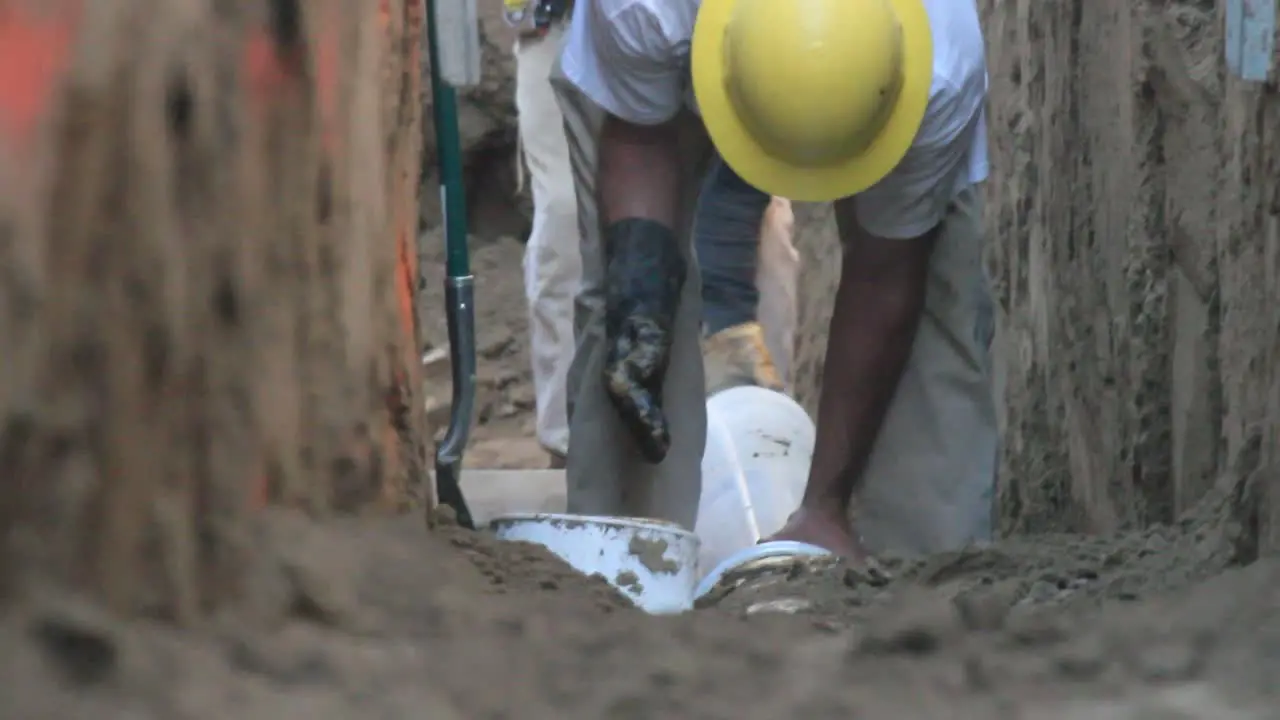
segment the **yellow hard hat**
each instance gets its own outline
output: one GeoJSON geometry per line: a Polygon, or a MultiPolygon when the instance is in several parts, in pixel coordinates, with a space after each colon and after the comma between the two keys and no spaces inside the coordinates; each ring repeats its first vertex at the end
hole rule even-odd
{"type": "Polygon", "coordinates": [[[725,161],[746,181],[771,194],[801,201],[826,201],[855,194],[878,182],[899,163],[913,141],[923,119],[932,80],[932,34],[923,0],[702,0],[692,40],[692,72],[695,97],[710,136],[725,161]]]}

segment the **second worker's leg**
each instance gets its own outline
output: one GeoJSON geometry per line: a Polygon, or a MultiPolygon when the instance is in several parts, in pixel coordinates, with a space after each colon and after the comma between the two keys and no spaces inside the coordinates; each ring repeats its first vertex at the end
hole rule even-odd
{"type": "Polygon", "coordinates": [[[552,465],[563,465],[569,442],[566,389],[567,378],[574,351],[574,301],[582,272],[576,204],[563,118],[549,79],[561,46],[564,29],[557,25],[543,38],[522,39],[516,47],[517,71],[516,103],[521,144],[530,176],[534,209],[532,229],[524,256],[525,284],[529,316],[530,352],[535,393],[536,429],[539,442],[552,456],[552,465]]]}
{"type": "Polygon", "coordinates": [[[760,297],[757,281],[762,221],[771,200],[770,196],[747,183],[717,156],[705,178],[695,214],[694,233],[702,280],[704,350],[707,395],[738,385],[753,385],[782,390],[784,384],[773,362],[757,312],[760,297]]]}

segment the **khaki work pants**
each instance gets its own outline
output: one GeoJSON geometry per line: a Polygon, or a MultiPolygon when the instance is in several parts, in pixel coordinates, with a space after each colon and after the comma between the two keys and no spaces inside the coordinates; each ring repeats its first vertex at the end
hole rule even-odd
{"type": "Polygon", "coordinates": [[[574,352],[573,308],[582,273],[578,221],[573,178],[562,115],[549,79],[563,43],[564,27],[557,24],[545,37],[519,41],[516,46],[516,101],[519,135],[524,164],[528,168],[533,202],[533,224],[525,252],[523,269],[529,321],[529,342],[535,398],[536,432],[540,445],[561,457],[567,454],[569,442],[566,383],[574,352]]]}
{"type": "MultiPolygon", "coordinates": [[[[989,352],[993,324],[991,299],[981,264],[983,239],[980,200],[972,188],[958,195],[943,224],[931,266],[926,310],[909,362],[855,502],[863,538],[872,551],[931,552],[953,549],[990,535],[997,438],[989,352]]],[[[693,528],[701,489],[700,465],[706,432],[703,368],[700,350],[701,291],[689,225],[707,155],[704,134],[700,151],[684,147],[682,157],[691,158],[684,177],[683,221],[678,229],[689,270],[674,328],[675,338],[664,386],[664,404],[673,440],[668,456],[659,465],[644,463],[606,394],[601,377],[606,348],[604,333],[604,265],[595,193],[596,143],[603,112],[573,88],[556,68],[551,77],[563,111],[577,197],[584,277],[575,308],[577,347],[568,382],[571,443],[568,467],[568,512],[657,518],[693,528]]]]}
{"type": "MultiPolygon", "coordinates": [[[[595,192],[596,140],[604,113],[564,79],[557,66],[551,77],[563,112],[578,203],[583,277],[575,307],[576,350],[568,381],[571,442],[567,472],[567,500],[570,513],[657,518],[694,528],[700,492],[700,469],[706,433],[705,389],[701,350],[702,297],[700,275],[692,245],[692,217],[705,170],[713,154],[700,120],[688,113],[684,119],[682,157],[689,158],[682,180],[685,193],[678,231],[689,270],[675,324],[675,340],[663,390],[673,442],[666,459],[657,466],[643,461],[604,390],[602,379],[604,356],[605,266],[595,192]]],[[[761,226],[758,282],[760,293],[758,315],[775,361],[788,385],[793,367],[793,345],[796,325],[799,257],[792,243],[793,217],[789,201],[776,197],[769,205],[761,226]]]]}
{"type": "Polygon", "coordinates": [[[695,118],[686,117],[682,157],[689,158],[682,180],[685,195],[677,231],[688,271],[674,325],[674,340],[663,390],[663,399],[672,439],[667,457],[658,465],[646,463],[608,397],[601,374],[607,350],[605,334],[605,264],[596,199],[596,143],[604,112],[567,82],[558,66],[551,77],[563,112],[577,198],[583,277],[575,308],[576,351],[568,379],[571,442],[567,467],[567,508],[570,513],[654,518],[674,522],[692,530],[694,526],[701,488],[700,467],[706,435],[705,385],[701,352],[701,280],[691,241],[691,222],[702,175],[711,156],[709,143],[695,118]]]}
{"type": "Polygon", "coordinates": [[[998,434],[990,350],[994,331],[994,308],[982,261],[985,237],[979,188],[969,187],[952,201],[938,236],[929,271],[926,305],[908,362],[874,448],[852,509],[867,549],[877,553],[923,554],[954,550],[991,537],[998,434]]]}

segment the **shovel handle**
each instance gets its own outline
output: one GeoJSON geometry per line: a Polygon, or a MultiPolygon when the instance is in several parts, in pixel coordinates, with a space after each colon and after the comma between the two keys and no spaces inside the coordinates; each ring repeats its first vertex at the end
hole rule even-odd
{"type": "Polygon", "coordinates": [[[449,506],[454,510],[460,525],[475,530],[473,521],[460,489],[460,475],[461,463],[470,432],[476,393],[476,352],[474,320],[474,297],[473,278],[468,276],[461,278],[448,278],[446,286],[447,321],[449,335],[453,392],[452,392],[450,426],[436,453],[436,476],[437,494],[441,503],[449,506]]]}

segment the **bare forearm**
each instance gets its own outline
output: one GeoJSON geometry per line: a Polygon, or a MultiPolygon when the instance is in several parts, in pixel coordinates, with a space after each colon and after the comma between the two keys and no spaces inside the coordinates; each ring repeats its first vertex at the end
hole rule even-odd
{"type": "Polygon", "coordinates": [[[805,501],[847,507],[860,475],[865,467],[909,357],[923,308],[924,287],[898,287],[889,297],[881,283],[854,281],[842,282],[830,328],[818,419],[821,430],[805,501]]]}
{"type": "Polygon", "coordinates": [[[610,116],[604,122],[598,149],[598,192],[602,225],[606,228],[613,223],[625,219],[642,219],[654,221],[674,230],[679,216],[680,178],[679,152],[677,131],[674,123],[652,126],[635,125],[610,116]]]}
{"type": "Polygon", "coordinates": [[[857,222],[852,201],[836,205],[844,251],[841,279],[828,336],[828,345],[819,409],[815,453],[804,503],[844,515],[864,471],[908,360],[924,309],[929,263],[936,237],[936,230],[914,239],[889,240],[868,235],[857,222]]]}

